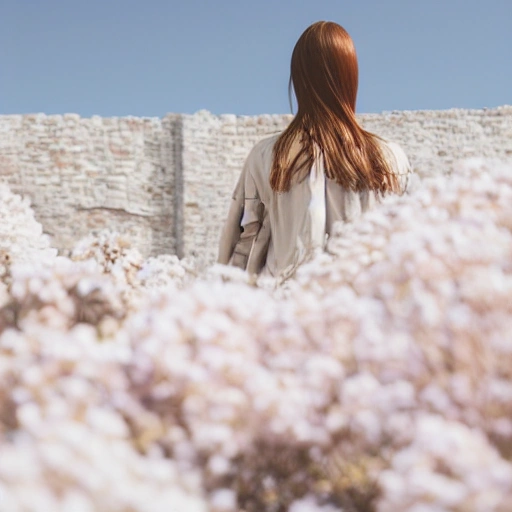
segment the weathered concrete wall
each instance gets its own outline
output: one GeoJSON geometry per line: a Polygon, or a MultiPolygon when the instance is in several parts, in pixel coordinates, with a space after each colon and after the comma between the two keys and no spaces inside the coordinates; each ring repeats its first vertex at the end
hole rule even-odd
{"type": "Polygon", "coordinates": [[[246,116],[223,115],[218,117],[204,111],[183,118],[183,149],[182,158],[183,180],[183,217],[180,253],[186,255],[193,255],[208,262],[214,261],[218,243],[220,228],[225,217],[233,189],[249,151],[255,143],[267,136],[282,131],[291,120],[291,116],[276,115],[246,116]]]}
{"type": "Polygon", "coordinates": [[[512,106],[505,106],[494,109],[472,110],[455,109],[440,111],[408,111],[379,114],[369,114],[361,116],[362,123],[366,129],[400,143],[408,154],[414,169],[422,176],[432,175],[442,169],[449,169],[455,160],[475,156],[495,157],[505,159],[512,158],[512,106]]]}
{"type": "MultiPolygon", "coordinates": [[[[254,117],[216,116],[202,112],[185,118],[183,165],[185,179],[184,254],[196,253],[206,262],[214,262],[221,225],[227,209],[230,195],[246,156],[254,143],[265,136],[282,130],[290,120],[291,116],[262,116],[254,117]]],[[[497,157],[504,159],[512,159],[512,106],[488,110],[405,111],[362,115],[359,119],[367,130],[400,143],[408,155],[414,170],[422,177],[448,170],[457,159],[475,156],[497,157]]]]}
{"type": "Polygon", "coordinates": [[[83,119],[76,115],[49,116],[48,115],[0,116],[0,177],[7,181],[15,192],[31,197],[37,217],[47,232],[53,236],[55,245],[61,248],[71,247],[76,240],[96,230],[107,228],[128,233],[136,240],[144,252],[175,252],[173,195],[176,166],[179,159],[177,144],[180,117],[176,115],[167,116],[162,120],[155,118],[99,118],[83,119]]]}
{"type": "MultiPolygon", "coordinates": [[[[249,150],[260,139],[283,129],[292,117],[288,115],[240,117],[229,115],[215,116],[203,111],[193,115],[172,114],[162,118],[99,118],[83,119],[76,115],[52,116],[40,115],[0,116],[0,178],[6,180],[14,190],[31,198],[37,216],[47,232],[53,235],[55,245],[62,248],[71,247],[76,240],[91,232],[106,227],[129,234],[144,254],[173,253],[196,256],[204,264],[214,260],[221,225],[227,209],[232,190],[249,150]]],[[[453,161],[470,156],[484,156],[512,159],[512,106],[484,110],[411,111],[361,115],[360,119],[367,129],[403,145],[416,172],[422,176],[449,170],[453,161]]]]}

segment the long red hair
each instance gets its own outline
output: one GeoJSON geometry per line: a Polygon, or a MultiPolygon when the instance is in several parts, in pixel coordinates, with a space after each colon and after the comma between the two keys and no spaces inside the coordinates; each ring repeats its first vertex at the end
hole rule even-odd
{"type": "Polygon", "coordinates": [[[355,112],[358,83],[358,64],[354,44],[349,34],[337,23],[320,21],[307,28],[296,43],[291,60],[290,88],[294,89],[298,107],[297,114],[275,143],[272,167],[270,175],[270,184],[273,190],[279,192],[287,191],[295,180],[306,178],[314,160],[314,144],[318,145],[324,156],[326,176],[334,180],[345,188],[356,191],[373,190],[384,192],[399,190],[398,180],[383,153],[377,136],[364,130],[357,122],[355,112]],[[294,141],[300,141],[300,149],[295,154],[291,151],[294,141]]]}

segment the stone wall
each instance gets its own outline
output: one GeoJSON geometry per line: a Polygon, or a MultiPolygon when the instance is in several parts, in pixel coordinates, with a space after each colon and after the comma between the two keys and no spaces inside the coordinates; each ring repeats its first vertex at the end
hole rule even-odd
{"type": "MultiPolygon", "coordinates": [[[[7,181],[13,190],[31,197],[37,217],[54,240],[54,246],[68,249],[78,239],[92,232],[106,227],[129,234],[144,254],[176,253],[181,256],[194,255],[202,264],[214,261],[220,228],[228,206],[231,192],[249,150],[261,138],[282,130],[292,118],[288,115],[238,116],[226,115],[216,117],[203,110],[193,115],[170,114],[162,118],[99,118],[83,119],[76,115],[50,116],[42,115],[0,116],[0,178],[7,181]]],[[[366,129],[403,144],[416,172],[422,177],[449,170],[454,161],[464,157],[482,156],[512,159],[512,106],[477,110],[410,111],[363,115],[359,117],[366,129]]]]}
{"type": "Polygon", "coordinates": [[[178,254],[193,255],[197,258],[203,258],[208,262],[214,261],[221,227],[228,207],[233,190],[247,155],[254,144],[265,137],[283,130],[291,120],[291,116],[265,115],[252,117],[244,116],[224,115],[217,117],[205,112],[200,112],[194,115],[183,116],[183,151],[182,155],[183,183],[183,215],[182,232],[180,236],[181,244],[178,248],[178,254]]]}
{"type": "MultiPolygon", "coordinates": [[[[215,259],[220,228],[228,206],[230,195],[246,156],[254,143],[265,136],[282,130],[290,120],[292,116],[260,116],[254,117],[216,116],[201,112],[191,116],[184,116],[184,140],[183,163],[185,181],[184,208],[183,254],[196,254],[209,263],[215,259]]],[[[361,115],[360,120],[367,130],[400,143],[408,155],[414,170],[422,177],[450,170],[454,161],[471,156],[497,157],[501,159],[512,159],[512,106],[486,110],[406,111],[361,115]]]]}
{"type": "Polygon", "coordinates": [[[177,145],[180,116],[171,114],[161,120],[157,118],[100,118],[83,119],[76,115],[49,116],[48,115],[0,116],[0,177],[8,182],[14,191],[30,197],[36,213],[46,232],[53,236],[55,247],[70,248],[76,240],[96,230],[107,228],[128,233],[145,252],[175,252],[174,209],[174,184],[179,153],[177,145]]]}

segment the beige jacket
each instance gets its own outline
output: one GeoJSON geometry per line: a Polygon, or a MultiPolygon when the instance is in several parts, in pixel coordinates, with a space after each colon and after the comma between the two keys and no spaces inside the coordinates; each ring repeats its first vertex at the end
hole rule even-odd
{"type": "MultiPolygon", "coordinates": [[[[232,197],[228,215],[221,235],[218,262],[239,267],[252,274],[264,273],[273,276],[288,275],[317,248],[323,248],[335,222],[350,222],[374,206],[379,199],[379,194],[372,191],[356,192],[346,190],[332,180],[325,177],[323,159],[319,151],[308,178],[299,183],[294,184],[287,193],[275,193],[270,187],[269,178],[273,155],[273,146],[279,134],[257,143],[248,156],[232,197]]],[[[386,141],[383,146],[395,171],[399,175],[402,191],[406,191],[410,170],[410,165],[406,155],[398,144],[386,141]]]]}

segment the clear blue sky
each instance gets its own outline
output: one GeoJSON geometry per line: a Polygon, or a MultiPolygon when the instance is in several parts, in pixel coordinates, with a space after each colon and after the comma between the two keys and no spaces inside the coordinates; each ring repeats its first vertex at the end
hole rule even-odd
{"type": "Polygon", "coordinates": [[[255,114],[289,112],[287,89],[291,53],[296,40],[308,25],[317,20],[335,20],[347,29],[355,41],[360,67],[359,112],[412,109],[480,108],[512,103],[512,0],[309,0],[305,1],[271,0],[0,0],[0,114],[37,112],[111,116],[116,115],[161,116],[168,112],[192,113],[205,108],[215,113],[255,114]]]}

